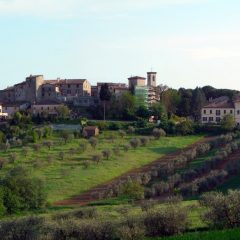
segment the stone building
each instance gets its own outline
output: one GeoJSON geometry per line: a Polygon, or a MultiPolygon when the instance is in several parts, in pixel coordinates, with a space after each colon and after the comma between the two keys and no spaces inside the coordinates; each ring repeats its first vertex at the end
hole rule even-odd
{"type": "Polygon", "coordinates": [[[43,102],[34,103],[31,105],[31,109],[32,115],[37,116],[35,115],[39,115],[41,116],[47,114],[45,115],[57,116],[58,114],[58,108],[63,105],[62,104],[58,102],[50,101],[41,101],[43,102]]]}
{"type": "Polygon", "coordinates": [[[17,103],[2,103],[2,110],[5,114],[6,112],[9,118],[13,117],[13,115],[17,112],[27,110],[30,106],[30,104],[26,102],[24,103],[19,103],[15,102],[17,103]]]}
{"type": "Polygon", "coordinates": [[[129,89],[135,88],[136,86],[139,87],[144,87],[146,84],[146,78],[138,76],[136,76],[128,78],[128,83],[129,89]]]}
{"type": "Polygon", "coordinates": [[[4,120],[8,118],[8,114],[3,111],[3,107],[1,102],[0,104],[0,120],[4,120]]]}
{"type": "Polygon", "coordinates": [[[57,101],[61,102],[68,101],[72,101],[76,97],[80,97],[91,96],[91,86],[89,82],[85,79],[68,79],[60,80],[62,79],[50,80],[44,80],[43,75],[30,75],[25,81],[18,84],[16,84],[12,87],[4,89],[5,90],[0,91],[0,101],[3,102],[10,103],[23,102],[36,103],[42,101],[57,101]]]}
{"type": "Polygon", "coordinates": [[[97,85],[98,96],[99,96],[102,85],[107,84],[110,92],[116,96],[117,97],[121,96],[123,93],[129,90],[127,85],[124,83],[114,83],[102,82],[98,82],[97,85]]]}
{"type": "Polygon", "coordinates": [[[135,88],[134,89],[135,95],[136,95],[138,100],[141,99],[144,101],[145,105],[148,106],[156,102],[159,102],[160,100],[160,92],[158,91],[157,82],[157,77],[156,79],[157,72],[147,72],[147,86],[146,83],[146,78],[137,76],[128,78],[129,84],[129,89],[135,88]]]}

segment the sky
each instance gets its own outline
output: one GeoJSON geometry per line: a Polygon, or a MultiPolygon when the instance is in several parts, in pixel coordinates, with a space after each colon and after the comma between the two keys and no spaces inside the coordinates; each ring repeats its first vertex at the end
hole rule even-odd
{"type": "Polygon", "coordinates": [[[163,84],[175,88],[194,88],[198,86],[210,85],[219,88],[228,88],[240,90],[240,0],[235,0],[0,0],[0,89],[23,81],[31,74],[43,74],[45,79],[68,78],[87,78],[93,85],[99,82],[127,82],[127,78],[134,75],[146,76],[147,71],[156,71],[158,84],[163,84]]]}

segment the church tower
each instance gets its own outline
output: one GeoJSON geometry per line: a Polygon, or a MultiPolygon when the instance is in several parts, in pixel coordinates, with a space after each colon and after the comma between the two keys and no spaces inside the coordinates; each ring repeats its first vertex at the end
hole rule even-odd
{"type": "Polygon", "coordinates": [[[147,86],[150,87],[156,87],[156,78],[157,72],[147,72],[147,86]]]}

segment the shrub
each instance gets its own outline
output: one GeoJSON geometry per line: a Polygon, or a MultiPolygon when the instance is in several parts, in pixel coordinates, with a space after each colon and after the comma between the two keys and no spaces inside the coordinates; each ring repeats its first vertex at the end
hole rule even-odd
{"type": "Polygon", "coordinates": [[[110,122],[109,127],[108,125],[109,130],[118,130],[122,127],[121,126],[119,122],[110,122]]]}
{"type": "Polygon", "coordinates": [[[90,161],[86,160],[84,161],[83,162],[83,166],[85,169],[89,168],[90,164],[90,161]]]}
{"type": "Polygon", "coordinates": [[[15,153],[11,153],[9,157],[9,161],[10,163],[14,163],[17,159],[17,154],[15,153]]]}
{"type": "Polygon", "coordinates": [[[115,155],[119,155],[120,154],[120,150],[119,146],[116,146],[112,149],[115,155]]]}
{"type": "Polygon", "coordinates": [[[185,231],[188,225],[187,218],[187,212],[186,208],[180,207],[175,208],[177,207],[175,205],[169,204],[169,205],[156,211],[151,211],[147,213],[144,219],[144,223],[146,228],[146,233],[147,235],[152,237],[157,236],[168,236],[170,235],[179,234],[185,231]]]}
{"type": "Polygon", "coordinates": [[[140,140],[136,138],[135,139],[131,139],[130,142],[131,147],[136,148],[139,146],[140,146],[140,140]]]}
{"type": "Polygon", "coordinates": [[[135,128],[132,126],[128,126],[128,131],[127,129],[128,134],[133,134],[135,132],[135,128]]]}
{"type": "Polygon", "coordinates": [[[190,120],[186,120],[181,122],[177,124],[176,125],[176,133],[180,134],[181,135],[193,134],[194,133],[193,122],[190,120]]]}
{"type": "Polygon", "coordinates": [[[46,195],[44,189],[43,181],[37,178],[31,177],[30,173],[25,169],[21,167],[16,167],[9,171],[4,179],[2,184],[5,189],[4,201],[4,205],[6,208],[8,213],[13,213],[19,210],[30,210],[42,208],[46,203],[46,195]]]}
{"type": "Polygon", "coordinates": [[[127,182],[121,186],[120,191],[120,195],[127,196],[133,199],[138,200],[143,199],[144,197],[144,187],[141,185],[136,181],[129,181],[127,182]]]}
{"type": "Polygon", "coordinates": [[[109,150],[106,150],[102,151],[102,153],[103,157],[107,159],[108,160],[111,156],[111,151],[109,150]]]}
{"type": "Polygon", "coordinates": [[[128,152],[130,148],[130,145],[126,144],[123,146],[123,150],[126,152],[128,152]]]}
{"type": "Polygon", "coordinates": [[[65,158],[65,152],[61,151],[60,153],[59,151],[59,158],[63,161],[65,158]]]}
{"type": "Polygon", "coordinates": [[[53,145],[54,145],[52,141],[44,141],[43,145],[47,147],[48,147],[49,151],[53,145]]]}
{"type": "Polygon", "coordinates": [[[154,128],[152,133],[155,138],[156,139],[160,139],[160,137],[165,137],[166,136],[166,132],[162,129],[154,128]]]}
{"type": "Polygon", "coordinates": [[[85,220],[81,220],[67,219],[69,220],[62,221],[58,223],[57,227],[53,229],[53,240],[68,239],[90,240],[110,240],[114,239],[114,228],[112,222],[108,222],[104,221],[89,219],[90,220],[83,219],[85,220]]]}
{"type": "Polygon", "coordinates": [[[39,152],[41,148],[41,145],[39,144],[33,144],[33,147],[34,151],[39,152]]]}
{"type": "Polygon", "coordinates": [[[93,149],[94,148],[95,149],[98,143],[98,141],[95,137],[91,137],[89,140],[89,142],[93,149]]]}
{"type": "Polygon", "coordinates": [[[36,217],[24,217],[26,218],[22,218],[13,220],[6,220],[2,222],[1,221],[0,234],[2,240],[15,239],[21,240],[22,239],[26,240],[39,239],[46,239],[43,233],[44,223],[45,222],[44,218],[36,217]]]}
{"type": "Polygon", "coordinates": [[[4,144],[3,148],[4,146],[4,151],[7,152],[11,147],[10,143],[8,142],[5,144],[4,144]]]}
{"type": "Polygon", "coordinates": [[[147,212],[151,210],[155,205],[154,201],[152,200],[145,200],[147,201],[143,201],[140,206],[142,210],[142,211],[147,212]]]}
{"type": "Polygon", "coordinates": [[[141,137],[140,139],[142,146],[146,146],[149,142],[149,138],[147,137],[141,137]]]}
{"type": "Polygon", "coordinates": [[[121,138],[124,138],[126,136],[126,132],[122,130],[119,130],[119,134],[121,138]]]}
{"type": "Polygon", "coordinates": [[[27,157],[27,156],[29,152],[29,148],[25,147],[23,147],[22,152],[25,157],[27,157]]]}
{"type": "Polygon", "coordinates": [[[145,228],[143,224],[137,219],[136,219],[129,217],[128,217],[126,221],[123,223],[121,225],[118,229],[118,234],[117,234],[120,240],[139,240],[144,239],[145,233],[145,228]]]}
{"type": "Polygon", "coordinates": [[[5,159],[1,158],[0,159],[0,171],[2,169],[6,162],[5,159]]]}
{"type": "Polygon", "coordinates": [[[211,148],[210,144],[206,143],[201,143],[203,144],[199,144],[197,147],[197,153],[200,155],[202,155],[208,152],[208,150],[209,152],[211,148]]]}
{"type": "Polygon", "coordinates": [[[87,146],[88,146],[86,142],[82,143],[79,145],[80,149],[81,152],[85,152],[87,150],[87,146]]]}
{"type": "Polygon", "coordinates": [[[100,163],[98,162],[100,162],[102,158],[102,154],[97,154],[92,156],[92,160],[98,164],[100,163]]]}
{"type": "Polygon", "coordinates": [[[211,226],[213,227],[222,228],[230,228],[239,227],[240,225],[239,217],[240,209],[240,191],[238,190],[229,190],[227,194],[225,196],[223,193],[217,192],[212,192],[204,194],[201,199],[200,202],[201,205],[207,208],[207,212],[203,215],[203,220],[211,226]]]}

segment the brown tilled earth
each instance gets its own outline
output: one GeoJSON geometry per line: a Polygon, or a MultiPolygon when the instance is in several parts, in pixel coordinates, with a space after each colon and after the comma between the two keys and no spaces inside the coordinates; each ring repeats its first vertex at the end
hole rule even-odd
{"type": "Polygon", "coordinates": [[[210,141],[214,139],[213,137],[209,137],[202,139],[187,147],[166,155],[142,167],[133,169],[127,172],[122,175],[102,184],[100,184],[93,188],[77,196],[72,197],[72,198],[60,201],[54,203],[55,206],[62,206],[79,205],[81,206],[89,204],[91,202],[99,200],[97,197],[94,197],[95,193],[101,193],[106,191],[111,186],[119,182],[119,180],[124,180],[128,178],[129,176],[133,177],[138,175],[139,173],[143,173],[148,172],[154,167],[158,166],[159,164],[163,164],[168,162],[174,159],[184,150],[188,150],[194,148],[197,144],[201,143],[205,143],[210,141]]]}

